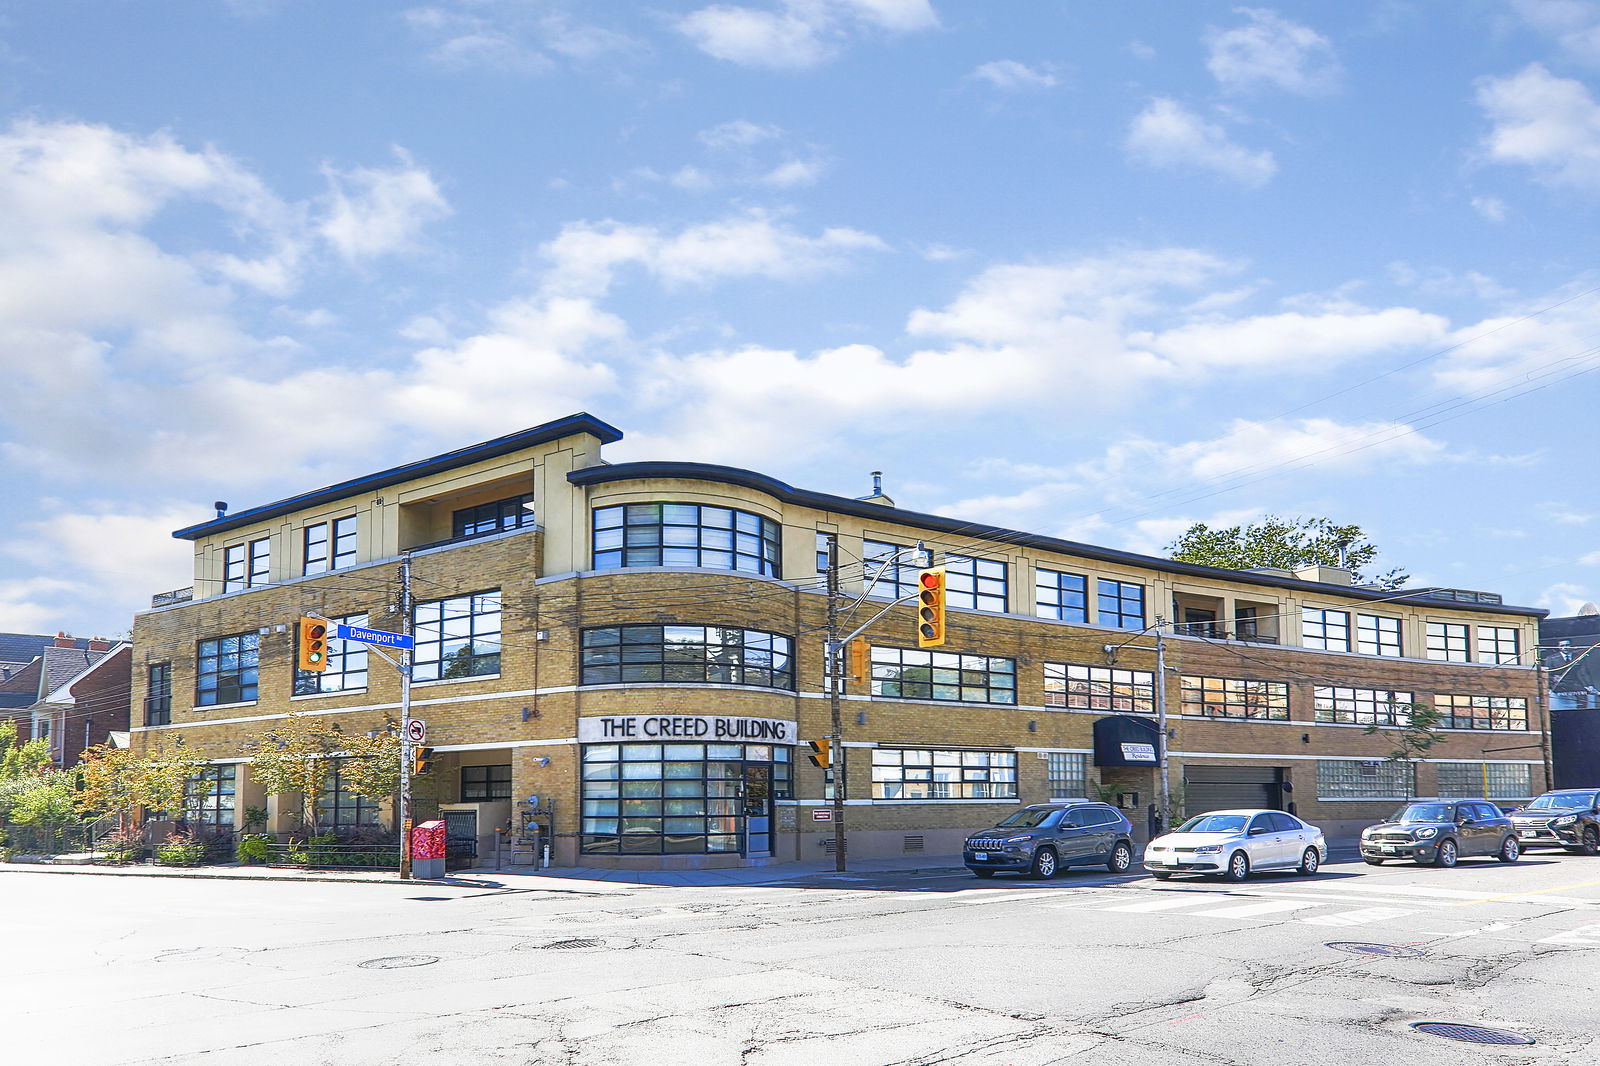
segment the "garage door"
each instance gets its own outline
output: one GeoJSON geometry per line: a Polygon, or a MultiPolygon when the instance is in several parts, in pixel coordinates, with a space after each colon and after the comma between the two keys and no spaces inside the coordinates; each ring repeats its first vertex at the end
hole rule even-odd
{"type": "Polygon", "coordinates": [[[1276,767],[1244,766],[1186,766],[1184,770],[1185,808],[1190,816],[1212,810],[1235,808],[1257,808],[1282,809],[1282,770],[1276,767]]]}

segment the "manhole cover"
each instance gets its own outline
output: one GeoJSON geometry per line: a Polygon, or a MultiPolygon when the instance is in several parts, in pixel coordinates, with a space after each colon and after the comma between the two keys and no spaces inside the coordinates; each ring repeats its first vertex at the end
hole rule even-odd
{"type": "Polygon", "coordinates": [[[588,949],[602,947],[604,942],[598,939],[569,939],[538,945],[538,949],[559,950],[588,949]]]}
{"type": "Polygon", "coordinates": [[[1514,1031],[1457,1023],[1426,1021],[1413,1023],[1411,1027],[1418,1031],[1459,1041],[1483,1044],[1514,1045],[1530,1045],[1536,1042],[1532,1037],[1514,1031]]]}
{"type": "Polygon", "coordinates": [[[1424,957],[1427,953],[1419,949],[1401,945],[1360,942],[1328,942],[1324,945],[1332,949],[1365,956],[1400,958],[1415,958],[1424,957]]]}
{"type": "Polygon", "coordinates": [[[358,964],[360,968],[375,969],[385,969],[404,968],[424,966],[436,963],[440,961],[439,957],[423,955],[410,955],[378,958],[366,960],[358,964]]]}

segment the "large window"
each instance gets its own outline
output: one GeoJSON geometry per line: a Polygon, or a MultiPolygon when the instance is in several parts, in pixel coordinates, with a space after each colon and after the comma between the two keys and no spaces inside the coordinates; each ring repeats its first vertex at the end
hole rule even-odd
{"type": "Polygon", "coordinates": [[[1181,678],[1182,714],[1229,718],[1260,718],[1278,720],[1288,720],[1288,685],[1283,682],[1191,676],[1181,678]]]}
{"type": "Polygon", "coordinates": [[[413,663],[413,680],[422,681],[480,676],[498,673],[500,669],[501,631],[501,594],[498,589],[436,601],[417,603],[414,612],[415,657],[413,663]]]}
{"type": "Polygon", "coordinates": [[[776,577],[780,575],[780,528],[778,523],[753,513],[720,507],[673,503],[644,503],[594,509],[593,516],[593,564],[596,569],[657,566],[706,568],[744,571],[776,577]]]}
{"type": "Polygon", "coordinates": [[[1429,622],[1426,624],[1427,644],[1427,659],[1434,660],[1460,662],[1470,662],[1469,647],[1469,626],[1464,624],[1429,622]]]}
{"type": "Polygon", "coordinates": [[[1086,623],[1088,619],[1088,605],[1087,576],[1079,574],[1038,569],[1036,573],[1036,614],[1040,617],[1072,622],[1086,623]]]}
{"type": "Polygon", "coordinates": [[[1413,794],[1413,779],[1412,768],[1404,763],[1379,760],[1320,760],[1315,763],[1318,799],[1357,799],[1402,800],[1413,794]]]}
{"type": "Polygon", "coordinates": [[[529,493],[471,507],[455,510],[452,516],[452,538],[476,537],[536,525],[536,517],[533,507],[534,496],[529,493]]]}
{"type": "Polygon", "coordinates": [[[234,763],[203,768],[200,774],[186,783],[185,818],[191,823],[208,828],[214,832],[227,833],[233,831],[237,776],[237,767],[234,763]]]}
{"type": "Polygon", "coordinates": [[[147,685],[145,723],[152,726],[170,724],[171,718],[172,684],[171,662],[151,663],[147,668],[147,685]]]}
{"type": "Polygon", "coordinates": [[[352,515],[330,521],[308,525],[303,529],[304,559],[303,573],[308,575],[352,565],[357,559],[357,517],[352,515]]]}
{"type": "Polygon", "coordinates": [[[875,748],[872,752],[872,796],[876,799],[901,800],[979,799],[1013,799],[1017,797],[1015,752],[875,748]]]}
{"type": "Polygon", "coordinates": [[[461,802],[478,802],[509,799],[512,794],[512,768],[510,764],[497,765],[465,766],[461,768],[461,802]]]}
{"type": "Polygon", "coordinates": [[[1122,582],[1103,578],[1097,581],[1098,622],[1103,625],[1127,629],[1143,629],[1145,625],[1144,618],[1144,587],[1138,584],[1122,582]]]}
{"type": "Polygon", "coordinates": [[[1439,725],[1445,728],[1487,730],[1527,730],[1527,700],[1520,697],[1439,694],[1434,696],[1434,707],[1444,716],[1439,725]]]}
{"type": "Polygon", "coordinates": [[[1361,654],[1395,657],[1402,657],[1401,620],[1395,617],[1359,614],[1357,618],[1357,649],[1361,654]]]}
{"type": "Polygon", "coordinates": [[[1313,689],[1315,720],[1320,723],[1339,723],[1369,725],[1403,725],[1408,723],[1412,693],[1384,690],[1371,690],[1332,686],[1318,686],[1313,689]]]}
{"type": "Polygon", "coordinates": [[[896,698],[942,700],[964,702],[1014,704],[1016,700],[1015,660],[996,657],[874,646],[872,650],[871,677],[871,695],[896,698]]]}
{"type": "Polygon", "coordinates": [[[199,642],[197,654],[196,706],[206,706],[252,701],[258,697],[259,635],[255,632],[222,637],[199,642]]]}
{"type": "Polygon", "coordinates": [[[223,592],[231,592],[253,587],[259,587],[269,583],[270,567],[270,538],[260,538],[249,542],[224,547],[224,565],[223,592]]]}
{"type": "MultiPolygon", "coordinates": [[[[293,689],[295,696],[364,689],[368,686],[368,658],[367,645],[358,641],[347,641],[329,637],[328,643],[327,670],[320,672],[295,670],[293,689]]],[[[334,622],[357,627],[366,627],[370,623],[365,613],[330,619],[334,622]]]]}
{"type": "Polygon", "coordinates": [[[583,631],[581,684],[660,682],[744,684],[793,689],[795,683],[791,639],[785,636],[761,631],[729,627],[658,625],[605,627],[583,631]]]}
{"type": "Polygon", "coordinates": [[[738,853],[741,849],[741,836],[747,829],[752,837],[751,851],[760,852],[770,848],[764,803],[759,814],[753,805],[758,791],[766,793],[760,799],[788,799],[792,794],[790,749],[784,746],[725,744],[621,744],[583,747],[582,848],[585,853],[670,854],[738,853]]]}
{"type": "Polygon", "coordinates": [[[378,825],[379,807],[377,802],[354,792],[341,772],[342,759],[334,759],[324,776],[322,793],[318,796],[317,809],[319,827],[332,828],[374,827],[378,825]]]}
{"type": "Polygon", "coordinates": [[[1008,593],[1007,566],[1004,562],[952,554],[947,554],[945,559],[947,602],[950,606],[1002,613],[1006,610],[1008,593]]]}
{"type": "Polygon", "coordinates": [[[1518,631],[1515,627],[1485,626],[1477,626],[1478,662],[1502,664],[1515,664],[1520,661],[1518,631]]]}
{"type": "Polygon", "coordinates": [[[1152,672],[1086,665],[1044,663],[1045,706],[1086,710],[1128,711],[1154,713],[1154,676],[1152,672]]]}
{"type": "Polygon", "coordinates": [[[1434,766],[1438,784],[1438,794],[1443,797],[1459,797],[1492,799],[1524,799],[1533,795],[1532,767],[1527,763],[1440,762],[1434,766]]]}
{"type": "Polygon", "coordinates": [[[1047,756],[1047,782],[1051,799],[1073,799],[1088,797],[1087,770],[1088,755],[1081,753],[1049,752],[1047,756]]]}
{"type": "Polygon", "coordinates": [[[1350,638],[1349,615],[1345,612],[1305,607],[1302,611],[1302,645],[1307,648],[1342,651],[1350,651],[1350,638]]]}
{"type": "Polygon", "coordinates": [[[864,588],[870,588],[873,598],[898,599],[913,595],[917,592],[917,576],[919,568],[909,562],[897,562],[896,559],[907,560],[912,558],[911,549],[907,546],[868,539],[864,541],[865,571],[864,588]]]}

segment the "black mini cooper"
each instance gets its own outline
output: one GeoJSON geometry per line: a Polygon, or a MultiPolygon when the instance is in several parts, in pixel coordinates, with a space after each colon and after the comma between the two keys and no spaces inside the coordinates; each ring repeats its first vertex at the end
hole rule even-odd
{"type": "Polygon", "coordinates": [[[1412,800],[1384,822],[1364,830],[1360,839],[1360,850],[1364,860],[1370,865],[1380,865],[1388,859],[1410,859],[1420,864],[1451,867],[1462,857],[1487,856],[1508,863],[1516,862],[1520,855],[1520,843],[1511,822],[1494,804],[1481,799],[1438,798],[1412,800]]]}
{"type": "Polygon", "coordinates": [[[1008,816],[993,828],[974,833],[964,842],[963,862],[978,878],[987,878],[1002,870],[1023,871],[1039,878],[1053,878],[1060,869],[1074,865],[1104,865],[1113,873],[1126,873],[1135,858],[1131,823],[1116,809],[1102,802],[1032,804],[1008,816]]]}

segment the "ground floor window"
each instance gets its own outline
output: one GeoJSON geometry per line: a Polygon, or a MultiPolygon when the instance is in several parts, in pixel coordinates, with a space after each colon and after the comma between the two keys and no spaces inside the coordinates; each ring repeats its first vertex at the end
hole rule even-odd
{"type": "Polygon", "coordinates": [[[1320,760],[1316,763],[1318,798],[1323,799],[1389,799],[1402,800],[1414,793],[1412,782],[1412,768],[1409,764],[1380,760],[1320,760]]]}
{"type": "Polygon", "coordinates": [[[203,826],[213,831],[226,833],[233,832],[237,774],[237,766],[233,764],[205,767],[199,775],[188,782],[186,788],[185,817],[194,827],[203,826]]]}
{"type": "Polygon", "coordinates": [[[334,765],[325,773],[323,790],[317,799],[318,828],[339,828],[376,827],[379,821],[379,808],[377,802],[352,791],[348,781],[341,773],[338,766],[339,760],[334,760],[334,765]]]}
{"type": "Polygon", "coordinates": [[[1442,762],[1435,765],[1439,795],[1443,797],[1480,797],[1488,799],[1520,799],[1532,796],[1532,767],[1528,764],[1483,763],[1479,762],[1442,762]]]}
{"type": "Polygon", "coordinates": [[[1087,797],[1087,755],[1082,753],[1070,753],[1052,752],[1047,754],[1048,783],[1051,799],[1063,799],[1087,797]]]}
{"type": "Polygon", "coordinates": [[[770,853],[772,803],[792,796],[791,749],[784,746],[749,744],[620,744],[583,747],[582,844],[583,852],[633,854],[770,853]]]}
{"type": "Polygon", "coordinates": [[[874,799],[1013,799],[1017,797],[1015,752],[877,748],[872,751],[872,794],[874,799]]]}
{"type": "Polygon", "coordinates": [[[477,802],[508,799],[512,796],[512,768],[510,764],[501,765],[467,766],[461,768],[461,802],[477,802]]]}

